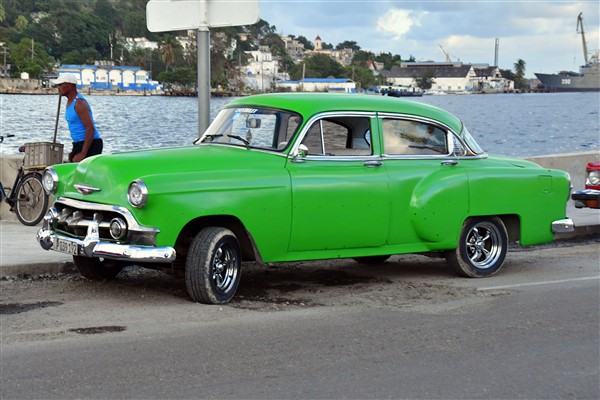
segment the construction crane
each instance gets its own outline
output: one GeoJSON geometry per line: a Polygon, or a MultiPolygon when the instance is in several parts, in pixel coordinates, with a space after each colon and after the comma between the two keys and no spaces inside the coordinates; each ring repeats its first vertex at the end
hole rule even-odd
{"type": "Polygon", "coordinates": [[[439,46],[444,54],[445,56],[445,62],[449,62],[448,63],[452,62],[452,61],[449,54],[448,54],[442,46],[440,43],[439,46]]]}
{"type": "Polygon", "coordinates": [[[581,33],[582,37],[583,47],[584,56],[585,64],[588,64],[588,56],[587,45],[585,40],[585,36],[583,23],[582,12],[578,15],[577,22],[577,33],[581,33]]]}

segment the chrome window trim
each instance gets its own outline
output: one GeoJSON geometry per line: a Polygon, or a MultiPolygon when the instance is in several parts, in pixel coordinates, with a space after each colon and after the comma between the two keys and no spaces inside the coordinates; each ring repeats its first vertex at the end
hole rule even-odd
{"type": "MultiPolygon", "coordinates": [[[[475,153],[467,143],[463,140],[461,136],[454,131],[451,127],[436,120],[425,117],[406,114],[378,113],[378,117],[382,119],[386,118],[401,119],[430,124],[438,127],[446,131],[448,147],[449,152],[445,154],[435,155],[396,155],[383,153],[383,156],[390,158],[414,159],[435,158],[433,159],[444,158],[461,159],[488,158],[486,153],[479,154],[475,153]],[[457,139],[467,151],[467,155],[458,156],[453,154],[454,150],[454,143],[452,139],[453,138],[457,139]]],[[[383,142],[383,132],[381,132],[381,138],[383,142]]]]}
{"type": "MultiPolygon", "coordinates": [[[[300,153],[299,147],[308,131],[315,121],[331,117],[359,117],[370,118],[372,127],[372,120],[377,118],[377,113],[373,111],[366,112],[358,111],[340,111],[338,112],[325,112],[316,114],[309,118],[295,138],[290,151],[287,156],[292,159],[298,157],[300,153]]],[[[340,156],[316,155],[307,155],[306,157],[302,157],[302,160],[338,161],[355,161],[376,159],[381,156],[377,154],[370,154],[372,155],[356,156],[350,156],[346,155],[340,156]]],[[[373,149],[373,144],[371,144],[371,149],[373,149]]]]}

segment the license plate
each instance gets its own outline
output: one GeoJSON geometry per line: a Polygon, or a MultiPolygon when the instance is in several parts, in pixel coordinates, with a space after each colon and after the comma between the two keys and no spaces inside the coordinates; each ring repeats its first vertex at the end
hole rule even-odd
{"type": "Polygon", "coordinates": [[[79,250],[78,245],[79,244],[68,241],[56,238],[55,241],[53,250],[63,253],[64,253],[77,256],[78,254],[79,256],[79,250]]]}

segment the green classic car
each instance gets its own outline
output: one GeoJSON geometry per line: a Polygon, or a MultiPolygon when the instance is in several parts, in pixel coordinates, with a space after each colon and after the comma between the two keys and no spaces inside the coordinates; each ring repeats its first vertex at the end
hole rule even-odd
{"type": "Polygon", "coordinates": [[[311,94],[284,94],[250,96],[236,99],[221,110],[203,136],[188,147],[117,153],[89,158],[80,163],[56,165],[45,170],[44,187],[52,195],[53,203],[37,236],[42,248],[72,254],[80,274],[91,279],[113,278],[128,263],[160,269],[184,276],[189,294],[196,302],[216,304],[231,301],[240,282],[243,260],[269,263],[340,258],[351,258],[360,263],[381,263],[393,254],[432,253],[446,257],[449,265],[462,277],[488,277],[498,272],[504,261],[510,240],[527,246],[552,241],[555,233],[573,231],[573,223],[565,214],[570,191],[569,175],[562,171],[545,169],[528,161],[485,154],[459,119],[440,109],[409,100],[362,95],[311,94]]]}

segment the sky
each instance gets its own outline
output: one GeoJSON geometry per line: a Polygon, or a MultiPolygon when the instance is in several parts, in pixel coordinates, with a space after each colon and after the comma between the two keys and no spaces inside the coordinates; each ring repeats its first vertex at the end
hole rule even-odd
{"type": "Polygon", "coordinates": [[[526,77],[534,78],[534,72],[554,73],[563,70],[578,71],[579,66],[584,64],[582,40],[576,29],[578,14],[583,12],[585,35],[589,54],[597,52],[600,46],[600,1],[584,1],[448,0],[395,1],[383,0],[260,0],[260,17],[276,28],[278,34],[304,36],[313,43],[317,35],[325,42],[334,45],[346,41],[355,41],[364,51],[397,53],[404,59],[414,56],[417,61],[446,61],[441,45],[453,61],[493,65],[495,57],[495,41],[499,39],[498,65],[502,69],[512,69],[519,58],[526,62],[526,77]]]}

